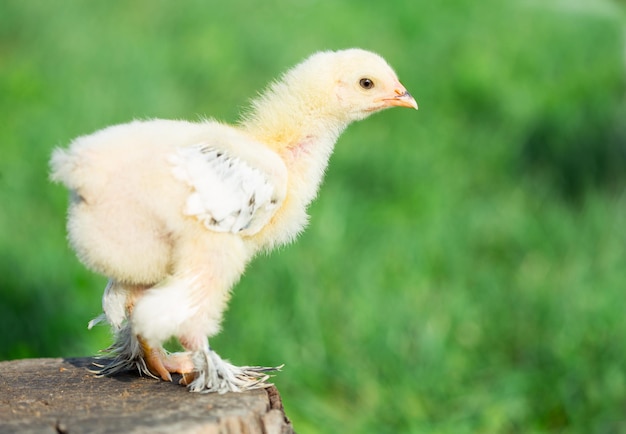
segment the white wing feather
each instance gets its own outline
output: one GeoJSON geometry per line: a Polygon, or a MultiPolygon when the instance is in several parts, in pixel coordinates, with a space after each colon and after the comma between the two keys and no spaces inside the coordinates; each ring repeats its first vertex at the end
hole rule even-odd
{"type": "Polygon", "coordinates": [[[261,230],[269,221],[284,199],[286,185],[277,185],[281,179],[252,166],[242,159],[229,154],[227,151],[204,144],[178,148],[171,160],[174,176],[192,187],[192,192],[186,202],[183,214],[197,217],[208,229],[220,232],[239,233],[245,235],[253,235],[261,230]]]}

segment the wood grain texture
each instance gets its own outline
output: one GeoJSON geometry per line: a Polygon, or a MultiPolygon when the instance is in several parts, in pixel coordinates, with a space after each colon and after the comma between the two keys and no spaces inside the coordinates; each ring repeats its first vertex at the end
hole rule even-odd
{"type": "Polygon", "coordinates": [[[94,359],[88,358],[58,359],[30,359],[0,362],[0,433],[145,433],[274,434],[290,434],[294,432],[290,421],[286,418],[278,390],[274,387],[242,393],[229,393],[224,395],[191,393],[177,383],[178,377],[171,383],[140,377],[131,373],[111,377],[98,378],[88,370],[94,359]]]}

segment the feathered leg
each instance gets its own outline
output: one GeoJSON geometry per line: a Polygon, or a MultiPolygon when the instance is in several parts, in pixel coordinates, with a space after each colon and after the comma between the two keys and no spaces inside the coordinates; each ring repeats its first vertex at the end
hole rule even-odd
{"type": "Polygon", "coordinates": [[[137,369],[141,374],[170,381],[172,372],[183,374],[182,384],[188,385],[192,392],[215,392],[244,391],[268,386],[269,372],[278,370],[282,367],[237,367],[222,359],[209,346],[207,338],[217,333],[230,293],[230,289],[239,278],[249,257],[249,253],[239,238],[226,235],[208,234],[203,230],[192,234],[177,248],[172,260],[172,273],[154,286],[125,286],[112,281],[105,292],[103,303],[107,321],[112,325],[116,335],[115,342],[109,350],[109,355],[114,358],[98,372],[102,375],[110,375],[125,370],[137,369]],[[177,337],[188,352],[169,354],[161,345],[172,337],[177,337]]]}
{"type": "Polygon", "coordinates": [[[103,299],[103,314],[89,323],[89,329],[101,322],[105,321],[110,324],[114,333],[114,342],[110,347],[103,351],[102,361],[107,360],[104,364],[96,363],[97,369],[93,371],[100,375],[113,375],[122,371],[137,370],[140,374],[171,381],[171,373],[187,374],[193,371],[193,364],[190,353],[169,353],[160,345],[152,347],[141,336],[135,335],[127,319],[132,313],[135,300],[147,287],[138,285],[125,285],[111,279],[105,289],[103,299]]]}
{"type": "MultiPolygon", "coordinates": [[[[250,254],[240,238],[227,234],[208,233],[203,228],[199,231],[193,230],[177,247],[172,260],[173,275],[158,285],[145,291],[136,303],[130,320],[134,332],[145,340],[144,353],[149,348],[159,348],[160,344],[173,336],[177,337],[187,351],[179,362],[184,364],[182,383],[188,385],[191,391],[221,393],[267,387],[268,372],[278,369],[265,367],[237,367],[222,359],[209,347],[208,338],[219,331],[220,323],[230,295],[230,289],[240,277],[250,254]],[[193,364],[193,372],[187,371],[189,358],[193,364]]],[[[148,361],[153,367],[152,371],[161,371],[160,367],[148,361]]],[[[163,363],[164,370],[169,370],[167,364],[163,363]]]]}
{"type": "MultiPolygon", "coordinates": [[[[116,332],[114,344],[104,351],[103,360],[107,360],[107,364],[96,364],[97,368],[94,372],[103,376],[113,375],[125,371],[132,371],[136,370],[139,374],[168,381],[172,381],[171,373],[183,374],[183,378],[188,378],[194,372],[194,364],[190,352],[184,352],[170,353],[161,346],[150,346],[142,336],[134,334],[129,324],[124,324],[124,326],[116,332]]],[[[183,380],[182,384],[186,384],[183,380]]]]}
{"type": "Polygon", "coordinates": [[[192,375],[184,375],[181,383],[188,385],[190,391],[204,393],[217,392],[221,394],[228,392],[236,392],[264,388],[271,386],[267,381],[270,377],[268,373],[281,370],[282,366],[274,367],[244,366],[238,367],[223,359],[210,347],[206,338],[194,339],[180,338],[181,342],[185,348],[191,351],[195,369],[192,375]]]}
{"type": "MultiPolygon", "coordinates": [[[[282,367],[237,367],[222,359],[209,346],[207,336],[216,334],[227,297],[227,292],[209,291],[201,291],[202,284],[214,280],[209,277],[210,273],[205,271],[191,278],[180,275],[174,276],[163,284],[145,291],[134,306],[130,321],[132,331],[131,335],[121,335],[117,341],[125,344],[117,351],[123,360],[132,360],[132,366],[143,373],[171,381],[171,372],[183,374],[181,384],[188,385],[191,391],[206,393],[210,392],[227,393],[268,387],[269,372],[278,370],[282,367]],[[169,354],[162,349],[161,343],[174,334],[188,352],[169,354]]],[[[123,328],[122,332],[127,332],[131,329],[123,328]]]]}
{"type": "Polygon", "coordinates": [[[99,359],[104,363],[99,363],[95,364],[97,368],[92,371],[100,376],[108,376],[117,374],[121,372],[136,370],[142,375],[158,378],[150,370],[143,356],[143,350],[137,338],[133,333],[129,324],[125,323],[122,327],[115,331],[114,343],[108,348],[102,351],[103,355],[99,359]]]}

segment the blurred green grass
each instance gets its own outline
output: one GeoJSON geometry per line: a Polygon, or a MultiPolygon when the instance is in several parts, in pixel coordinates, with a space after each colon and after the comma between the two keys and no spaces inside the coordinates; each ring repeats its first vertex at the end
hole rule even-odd
{"type": "Polygon", "coordinates": [[[65,243],[66,192],[47,181],[47,160],[52,149],[95,129],[136,118],[215,118],[233,122],[248,99],[278,74],[316,50],[357,46],[377,51],[389,60],[420,105],[419,113],[392,109],[351,127],[340,139],[320,196],[311,209],[311,225],[297,243],[254,261],[236,290],[221,334],[212,342],[222,355],[240,364],[287,364],[275,379],[298,432],[453,433],[609,433],[626,431],[626,322],[624,318],[626,242],[626,162],[624,4],[605,1],[456,1],[338,2],[270,0],[256,5],[233,2],[217,6],[202,1],[60,2],[6,0],[0,3],[0,288],[0,358],[90,355],[110,342],[106,329],[86,330],[87,321],[98,314],[104,279],[83,269],[65,243]]]}

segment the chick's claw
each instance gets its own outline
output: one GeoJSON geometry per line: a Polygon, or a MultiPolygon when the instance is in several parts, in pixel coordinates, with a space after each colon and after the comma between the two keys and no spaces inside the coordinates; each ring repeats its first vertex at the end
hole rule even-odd
{"type": "Polygon", "coordinates": [[[182,378],[180,379],[179,384],[185,386],[189,386],[195,379],[197,374],[194,372],[190,372],[188,373],[184,373],[182,374],[182,378]]]}

